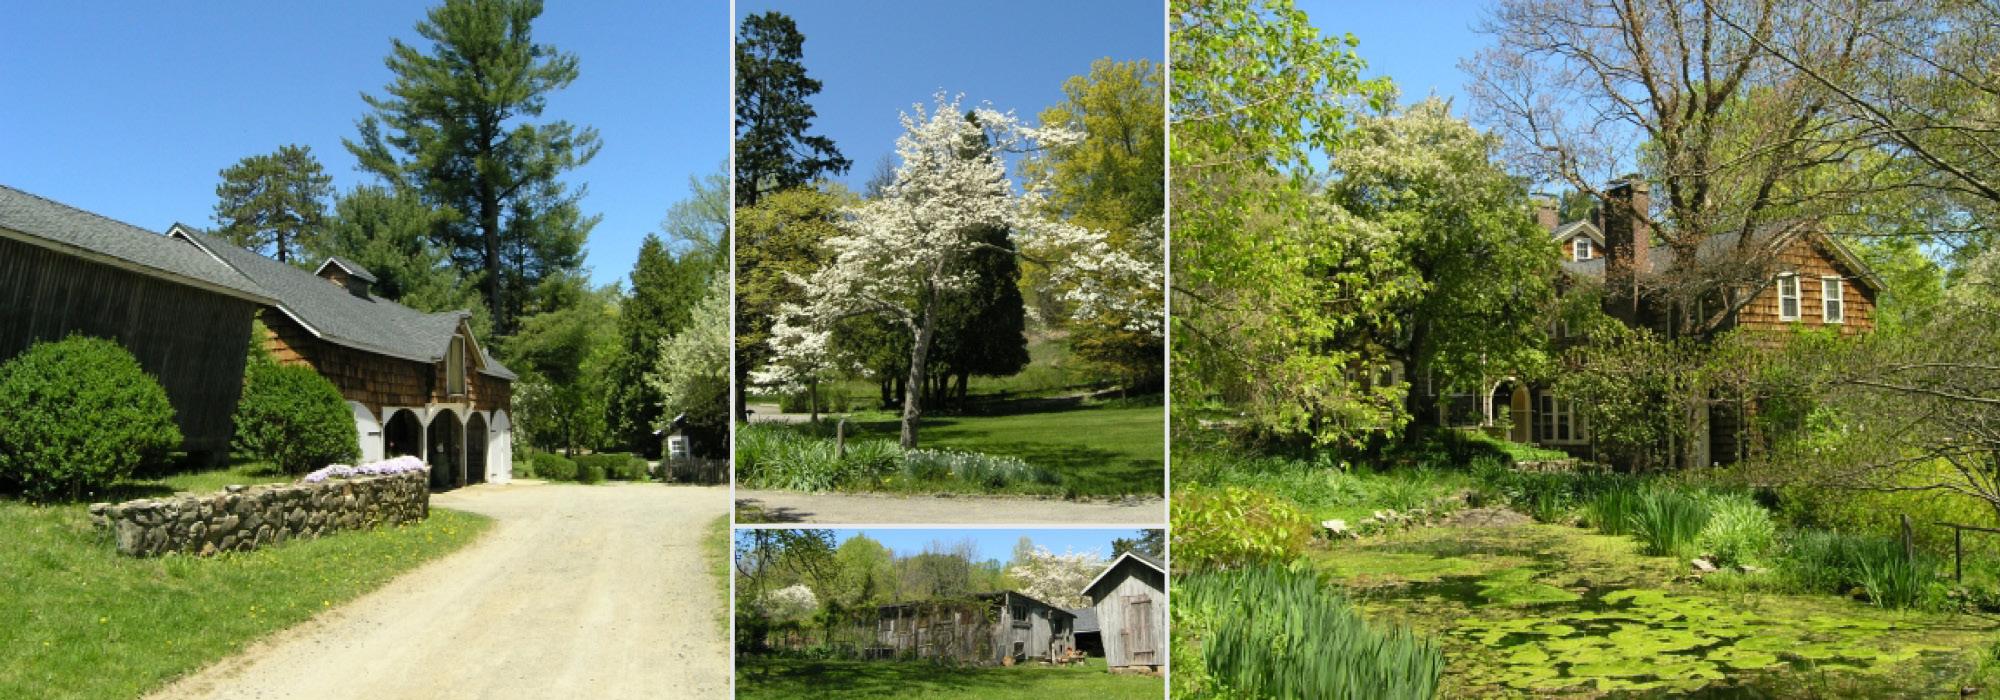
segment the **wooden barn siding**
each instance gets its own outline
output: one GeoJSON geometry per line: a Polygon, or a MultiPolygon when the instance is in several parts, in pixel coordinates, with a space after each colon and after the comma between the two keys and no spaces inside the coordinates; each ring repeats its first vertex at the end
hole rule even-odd
{"type": "Polygon", "coordinates": [[[1780,320],[1778,293],[1774,280],[1738,311],[1735,323],[1742,329],[1759,332],[1776,332],[1764,337],[1779,338],[1792,327],[1816,329],[1829,325],[1840,326],[1843,336],[1872,331],[1875,299],[1855,278],[1856,271],[1841,269],[1821,245],[1802,237],[1781,250],[1776,258],[1776,271],[1781,272],[1796,272],[1800,280],[1800,318],[1797,322],[1780,320]],[[1845,323],[1825,324],[1822,319],[1820,276],[1837,275],[1842,277],[1845,323]]]}
{"type": "Polygon", "coordinates": [[[134,354],[141,366],[161,383],[173,407],[184,438],[183,448],[190,451],[226,451],[233,431],[232,417],[240,394],[247,345],[255,303],[146,276],[16,241],[0,239],[0,359],[11,358],[36,342],[58,340],[75,332],[115,340],[134,354]]]}
{"type": "MultiPolygon", "coordinates": [[[[266,346],[278,362],[310,366],[334,383],[348,400],[360,402],[375,413],[377,420],[385,420],[382,409],[391,406],[417,406],[456,401],[445,394],[447,369],[444,362],[423,363],[366,352],[331,343],[315,337],[279,310],[266,307],[260,317],[269,330],[266,346]]],[[[476,372],[468,348],[466,362],[468,376],[466,401],[480,411],[510,410],[511,382],[476,372]]]]}
{"type": "Polygon", "coordinates": [[[1138,665],[1164,665],[1165,601],[1163,578],[1156,570],[1128,561],[1119,566],[1119,570],[1111,573],[1117,584],[1100,588],[1103,594],[1094,604],[1098,620],[1101,638],[1108,666],[1117,667],[1136,665],[1127,647],[1128,633],[1138,621],[1128,620],[1126,596],[1145,595],[1152,599],[1151,625],[1153,654],[1151,661],[1141,661],[1138,665]]]}
{"type": "MultiPolygon", "coordinates": [[[[1012,653],[1016,641],[1024,643],[1024,654],[1032,659],[1049,659],[1050,645],[1054,639],[1053,626],[1050,619],[1052,612],[1049,606],[1009,593],[1003,603],[1001,614],[1002,623],[996,631],[996,660],[1012,653]],[[1027,607],[1029,625],[1024,628],[1016,627],[1012,618],[1012,605],[1018,601],[1027,607]]],[[[1073,647],[1073,639],[1066,644],[1073,647]]]]}

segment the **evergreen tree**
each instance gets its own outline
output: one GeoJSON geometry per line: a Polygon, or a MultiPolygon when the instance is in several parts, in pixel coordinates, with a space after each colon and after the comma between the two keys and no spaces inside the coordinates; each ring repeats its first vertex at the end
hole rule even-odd
{"type": "Polygon", "coordinates": [[[435,221],[432,234],[461,268],[474,273],[498,331],[510,334],[528,309],[530,291],[545,280],[577,271],[582,263],[581,245],[596,218],[583,216],[578,207],[583,189],[571,190],[556,177],[589,161],[600,147],[596,131],[558,120],[537,123],[550,94],[567,86],[579,75],[577,57],[532,40],[531,23],[543,12],[540,0],[449,0],[431,10],[415,30],[430,43],[429,51],[396,40],[385,63],[394,75],[383,96],[364,95],[373,112],[358,122],[359,138],[344,142],[364,170],[419,193],[425,203],[457,214],[435,221]]]}
{"type": "Polygon", "coordinates": [[[828,175],[845,173],[851,165],[827,137],[806,134],[817,114],[807,99],[819,92],[822,83],[809,77],[801,63],[804,38],[790,17],[774,11],[744,18],[736,46],[736,205],[753,206],[763,194],[800,187],[828,175]]]}
{"type": "Polygon", "coordinates": [[[686,328],[710,278],[709,260],[694,256],[675,257],[658,235],[647,235],[630,276],[630,294],[623,302],[618,321],[622,350],[611,369],[608,423],[615,441],[634,451],[653,452],[659,450],[659,441],[651,437],[661,418],[661,395],[644,379],[659,351],[660,343],[686,328]]]}
{"type": "Polygon", "coordinates": [[[320,260],[332,256],[344,257],[368,269],[376,278],[371,291],[379,296],[422,311],[472,310],[474,314],[474,331],[483,334],[490,330],[490,319],[477,291],[451,264],[448,255],[427,236],[439,219],[449,214],[431,210],[409,191],[399,192],[377,186],[360,186],[337,198],[322,234],[312,241],[307,251],[320,260]]]}
{"type": "Polygon", "coordinates": [[[306,146],[283,145],[274,153],[249,156],[220,172],[222,180],[216,187],[217,203],[213,214],[219,228],[213,233],[235,244],[283,262],[292,262],[311,244],[325,217],[326,201],[332,194],[331,178],[306,146]]]}

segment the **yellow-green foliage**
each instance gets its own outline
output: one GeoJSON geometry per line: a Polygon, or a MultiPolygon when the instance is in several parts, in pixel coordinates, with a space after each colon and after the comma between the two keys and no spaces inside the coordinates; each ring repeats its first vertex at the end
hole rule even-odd
{"type": "Polygon", "coordinates": [[[1264,563],[1284,563],[1297,558],[1311,540],[1314,526],[1310,519],[1288,500],[1262,491],[1231,486],[1218,489],[1192,487],[1179,490],[1172,499],[1171,513],[1173,538],[1172,549],[1177,565],[1191,569],[1240,567],[1264,563]]]}

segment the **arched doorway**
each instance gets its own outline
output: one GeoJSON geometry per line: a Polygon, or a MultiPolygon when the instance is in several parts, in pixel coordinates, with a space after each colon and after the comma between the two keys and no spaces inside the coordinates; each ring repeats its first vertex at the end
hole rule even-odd
{"type": "Polygon", "coordinates": [[[428,443],[426,461],[431,467],[431,485],[433,489],[444,490],[464,484],[464,432],[455,412],[445,409],[434,415],[427,430],[428,443]]]}
{"type": "Polygon", "coordinates": [[[511,443],[511,422],[507,412],[503,410],[494,412],[489,430],[490,436],[487,458],[489,464],[497,465],[497,481],[504,482],[510,481],[512,472],[511,443]]]}
{"type": "Polygon", "coordinates": [[[486,420],[483,414],[475,412],[470,415],[465,427],[465,459],[466,475],[465,484],[484,483],[487,479],[487,461],[488,433],[486,420]]]}
{"type": "Polygon", "coordinates": [[[391,409],[392,413],[383,430],[383,457],[388,458],[399,456],[422,456],[424,430],[423,426],[414,413],[408,410],[399,410],[391,409]]]}
{"type": "Polygon", "coordinates": [[[1532,442],[1532,412],[1530,391],[1519,382],[1509,379],[1497,383],[1488,397],[1488,413],[1489,425],[1506,427],[1505,438],[1524,444],[1532,442]]]}

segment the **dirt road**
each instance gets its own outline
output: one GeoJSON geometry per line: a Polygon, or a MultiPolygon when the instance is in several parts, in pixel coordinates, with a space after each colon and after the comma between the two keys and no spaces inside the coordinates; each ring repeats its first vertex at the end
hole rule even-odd
{"type": "Polygon", "coordinates": [[[592,486],[521,484],[476,486],[433,497],[432,505],[485,514],[497,520],[489,532],[466,549],[423,566],[344,606],[252,645],[249,649],[163,689],[155,698],[726,698],[729,692],[729,648],[716,614],[724,604],[699,547],[706,525],[727,512],[727,488],[626,484],[592,486]]]}
{"type": "Polygon", "coordinates": [[[1077,525],[1153,525],[1165,522],[1164,500],[1157,498],[1134,498],[1123,500],[1082,502],[1024,497],[992,496],[903,496],[872,494],[815,494],[785,491],[737,489],[737,505],[761,510],[765,521],[834,524],[1052,524],[1077,525]]]}

